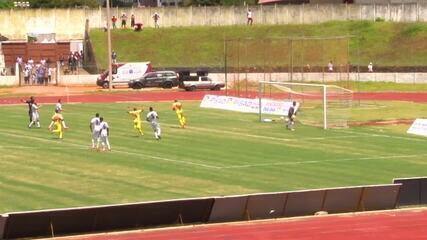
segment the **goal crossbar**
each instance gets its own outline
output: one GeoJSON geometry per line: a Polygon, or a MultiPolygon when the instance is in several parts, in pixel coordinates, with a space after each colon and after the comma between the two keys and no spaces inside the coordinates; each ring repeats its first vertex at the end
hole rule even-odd
{"type": "Polygon", "coordinates": [[[335,94],[334,96],[331,96],[331,98],[339,98],[339,95],[348,95],[352,96],[353,91],[336,85],[332,85],[311,83],[286,82],[268,81],[259,81],[259,87],[258,91],[259,101],[259,120],[262,121],[262,107],[263,85],[267,85],[274,86],[279,89],[292,94],[296,94],[296,95],[309,97],[316,96],[322,101],[322,114],[323,128],[326,129],[328,128],[328,99],[328,89],[333,89],[341,92],[341,94],[335,94]],[[317,95],[310,93],[306,93],[295,91],[292,88],[293,86],[298,87],[310,87],[319,89],[322,95],[317,95]],[[278,86],[284,86],[282,88],[278,86]]]}

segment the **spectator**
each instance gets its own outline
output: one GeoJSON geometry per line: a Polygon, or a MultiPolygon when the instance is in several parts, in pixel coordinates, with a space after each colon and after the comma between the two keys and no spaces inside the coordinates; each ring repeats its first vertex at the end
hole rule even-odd
{"type": "Polygon", "coordinates": [[[126,28],[127,22],[127,17],[125,13],[123,13],[121,17],[121,28],[126,28]]]}
{"type": "Polygon", "coordinates": [[[40,63],[43,67],[44,66],[46,65],[46,61],[43,57],[40,61],[40,63]]]}
{"type": "Polygon", "coordinates": [[[48,72],[47,77],[48,75],[48,83],[50,83],[52,79],[52,70],[53,72],[52,68],[49,67],[47,71],[48,72]]]}
{"type": "Polygon", "coordinates": [[[117,55],[115,51],[113,51],[112,54],[111,59],[112,57],[112,62],[114,65],[117,61],[117,55]]]}
{"type": "Polygon", "coordinates": [[[159,24],[158,22],[160,18],[160,15],[156,12],[155,12],[152,17],[154,21],[155,28],[159,28],[159,24]]]}
{"type": "Polygon", "coordinates": [[[40,64],[40,67],[39,65],[36,71],[37,79],[37,83],[39,84],[43,84],[45,76],[45,72],[44,67],[43,68],[40,64]]]}
{"type": "Polygon", "coordinates": [[[29,84],[30,82],[29,83],[30,77],[30,69],[26,66],[23,72],[24,76],[24,82],[25,84],[29,84]]]}
{"type": "Polygon", "coordinates": [[[135,26],[135,17],[133,13],[131,16],[131,28],[134,28],[135,26]]]}
{"type": "Polygon", "coordinates": [[[34,65],[34,60],[31,58],[29,58],[27,62],[27,63],[31,65],[32,68],[34,65]]]}
{"type": "Polygon", "coordinates": [[[333,66],[332,59],[328,64],[328,72],[333,72],[334,70],[333,71],[333,66]]]}
{"type": "Polygon", "coordinates": [[[112,21],[112,25],[113,29],[116,29],[116,24],[117,20],[116,16],[113,16],[111,20],[112,21]]]}
{"type": "Polygon", "coordinates": [[[80,63],[81,67],[83,67],[84,59],[84,54],[83,50],[80,50],[80,63]]]}
{"type": "Polygon", "coordinates": [[[373,71],[373,65],[371,61],[368,66],[368,72],[372,73],[373,71]]]}
{"type": "Polygon", "coordinates": [[[59,62],[61,67],[64,66],[64,57],[62,54],[59,59],[59,62]]]}
{"type": "Polygon", "coordinates": [[[248,9],[247,14],[247,25],[252,25],[253,23],[252,13],[251,9],[248,9]]]}
{"type": "Polygon", "coordinates": [[[23,62],[23,58],[20,56],[19,55],[16,59],[16,61],[20,66],[23,62]]]}

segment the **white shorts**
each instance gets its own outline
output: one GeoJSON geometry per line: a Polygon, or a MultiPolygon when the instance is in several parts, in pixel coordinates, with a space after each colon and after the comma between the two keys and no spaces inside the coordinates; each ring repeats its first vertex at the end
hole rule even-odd
{"type": "Polygon", "coordinates": [[[32,115],[32,121],[39,121],[39,113],[35,112],[33,112],[32,115]]]}
{"type": "Polygon", "coordinates": [[[160,124],[156,122],[152,122],[154,123],[151,123],[151,126],[154,131],[156,131],[160,128],[160,124]]]}
{"type": "Polygon", "coordinates": [[[92,134],[92,139],[94,140],[98,140],[100,136],[100,132],[98,131],[93,131],[92,134]]]}

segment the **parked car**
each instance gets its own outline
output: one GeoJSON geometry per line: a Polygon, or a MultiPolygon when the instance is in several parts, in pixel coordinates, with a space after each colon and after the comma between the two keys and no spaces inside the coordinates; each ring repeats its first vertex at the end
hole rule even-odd
{"type": "Polygon", "coordinates": [[[146,73],[143,77],[130,81],[128,86],[134,89],[139,89],[149,87],[155,87],[170,88],[175,87],[179,85],[179,83],[177,75],[174,71],[159,71],[155,72],[146,73]]]}
{"type": "Polygon", "coordinates": [[[179,87],[188,91],[193,91],[198,89],[202,89],[219,90],[224,87],[225,87],[225,84],[221,82],[215,81],[210,78],[206,76],[198,76],[196,79],[192,78],[188,78],[188,79],[184,81],[180,81],[179,87]]]}
{"type": "MultiPolygon", "coordinates": [[[[113,87],[122,85],[123,86],[128,86],[130,81],[136,79],[143,77],[147,73],[152,71],[152,67],[150,62],[133,62],[131,63],[118,63],[112,65],[112,77],[113,87]]],[[[108,75],[109,73],[108,70],[102,73],[97,79],[97,85],[107,89],[109,86],[108,75]]]]}

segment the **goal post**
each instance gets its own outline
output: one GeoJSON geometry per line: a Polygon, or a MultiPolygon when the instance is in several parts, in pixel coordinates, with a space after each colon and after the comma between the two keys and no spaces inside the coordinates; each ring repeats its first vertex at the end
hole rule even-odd
{"type": "Polygon", "coordinates": [[[259,105],[259,120],[262,121],[266,119],[277,118],[277,115],[283,115],[279,117],[286,117],[288,108],[293,101],[297,102],[297,119],[303,124],[321,127],[324,129],[333,128],[341,128],[348,127],[348,122],[351,115],[351,110],[353,95],[353,91],[345,88],[334,85],[306,83],[288,82],[259,81],[258,91],[259,105]],[[282,111],[273,113],[268,109],[271,104],[279,105],[282,102],[282,111]]]}

